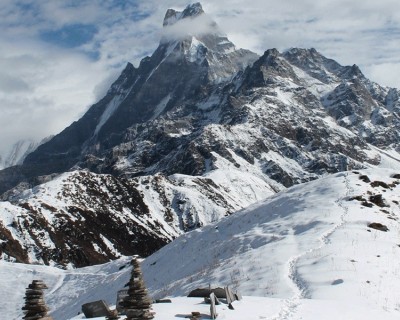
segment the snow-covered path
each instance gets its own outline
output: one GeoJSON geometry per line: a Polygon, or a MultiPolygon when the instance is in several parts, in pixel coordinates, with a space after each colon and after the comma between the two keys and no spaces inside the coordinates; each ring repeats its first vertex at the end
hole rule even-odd
{"type": "Polygon", "coordinates": [[[329,237],[339,228],[345,224],[345,217],[348,213],[348,208],[344,202],[344,198],[349,196],[352,190],[349,183],[348,177],[348,173],[343,173],[343,186],[345,191],[344,194],[339,196],[335,202],[342,210],[340,217],[329,229],[321,229],[321,233],[317,236],[319,243],[316,247],[312,247],[313,243],[305,243],[301,245],[295,242],[300,238],[296,238],[292,233],[290,238],[299,253],[295,255],[291,256],[284,268],[288,279],[291,283],[290,285],[294,294],[287,299],[285,299],[280,311],[277,315],[273,317],[274,320],[285,319],[295,319],[297,309],[304,299],[312,299],[308,283],[302,276],[298,269],[298,265],[301,261],[303,265],[310,258],[322,250],[324,246],[328,245],[330,241],[329,237]]]}
{"type": "Polygon", "coordinates": [[[305,279],[301,276],[297,265],[302,261],[303,265],[311,256],[312,257],[319,252],[323,251],[323,248],[331,243],[330,238],[334,232],[336,232],[339,228],[343,227],[346,222],[345,218],[348,214],[348,207],[345,199],[349,197],[353,192],[353,188],[351,188],[348,176],[349,172],[343,173],[343,184],[344,194],[339,196],[335,202],[341,209],[340,219],[330,228],[326,230],[321,230],[322,232],[318,237],[320,243],[317,247],[307,248],[303,248],[306,250],[296,255],[291,257],[288,262],[286,267],[287,269],[287,277],[292,282],[293,296],[285,300],[281,310],[273,319],[275,320],[284,319],[296,319],[296,312],[299,306],[303,301],[303,299],[312,299],[312,296],[309,290],[309,285],[305,279]]]}

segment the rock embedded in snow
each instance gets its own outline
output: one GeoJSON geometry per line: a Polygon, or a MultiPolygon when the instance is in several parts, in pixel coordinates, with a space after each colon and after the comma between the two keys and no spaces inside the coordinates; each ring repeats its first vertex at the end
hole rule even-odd
{"type": "Polygon", "coordinates": [[[385,232],[389,231],[388,227],[380,223],[374,222],[367,225],[369,226],[367,227],[371,228],[385,232]]]}

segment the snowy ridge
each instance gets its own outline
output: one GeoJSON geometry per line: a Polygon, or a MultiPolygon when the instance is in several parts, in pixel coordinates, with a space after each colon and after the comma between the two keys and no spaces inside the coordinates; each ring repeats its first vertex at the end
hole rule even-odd
{"type": "Polygon", "coordinates": [[[146,176],[129,180],[115,178],[109,175],[99,175],[84,171],[76,171],[65,173],[49,182],[10,196],[10,202],[0,202],[0,230],[5,244],[0,250],[0,258],[10,261],[76,267],[105,262],[127,254],[139,253],[145,257],[184,232],[218,221],[223,217],[275,193],[270,187],[271,181],[260,178],[260,173],[256,171],[244,173],[233,166],[224,169],[214,170],[203,177],[199,176],[173,175],[169,177],[162,175],[146,176]]]}
{"type": "Polygon", "coordinates": [[[182,19],[190,17],[192,18],[200,15],[204,13],[202,6],[199,2],[193,4],[189,4],[182,12],[177,11],[173,9],[168,9],[165,16],[163,24],[164,28],[166,26],[170,26],[174,24],[178,21],[182,19]]]}
{"type": "Polygon", "coordinates": [[[139,79],[139,77],[129,90],[113,97],[106,107],[104,112],[101,116],[99,121],[95,129],[94,134],[95,135],[97,135],[99,131],[100,131],[102,127],[107,121],[114,113],[120,105],[129,94],[136,83],[139,79]]]}
{"type": "Polygon", "coordinates": [[[0,250],[1,258],[8,260],[29,263],[37,263],[67,267],[75,267],[104,262],[117,258],[124,254],[131,254],[139,250],[144,257],[164,245],[177,235],[176,231],[167,224],[164,219],[158,220],[156,215],[152,216],[133,183],[118,180],[110,176],[94,174],[82,171],[66,173],[51,181],[12,197],[12,204],[8,202],[0,202],[0,230],[5,243],[0,250]]]}

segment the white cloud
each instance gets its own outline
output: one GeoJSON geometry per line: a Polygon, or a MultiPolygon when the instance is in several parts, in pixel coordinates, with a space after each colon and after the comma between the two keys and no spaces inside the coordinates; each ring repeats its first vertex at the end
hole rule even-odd
{"type": "Polygon", "coordinates": [[[380,64],[376,64],[368,66],[365,66],[365,74],[367,74],[370,78],[374,79],[378,79],[378,83],[391,83],[395,84],[397,83],[399,84],[396,88],[400,88],[400,82],[399,78],[400,70],[400,63],[384,63],[380,64]]]}
{"type": "Polygon", "coordinates": [[[42,46],[30,43],[10,43],[0,40],[2,44],[0,52],[0,103],[2,115],[0,119],[0,150],[8,149],[9,145],[20,139],[29,138],[40,139],[48,135],[57,133],[63,128],[69,125],[71,121],[76,120],[94,99],[93,88],[98,82],[107,77],[108,71],[102,66],[92,62],[83,54],[75,53],[48,46],[42,46]]]}
{"type": "Polygon", "coordinates": [[[201,35],[214,32],[218,30],[217,27],[211,17],[207,15],[202,15],[192,18],[179,20],[175,23],[167,26],[163,28],[162,34],[162,38],[166,41],[175,40],[179,40],[184,38],[188,35],[201,35]]]}
{"type": "MultiPolygon", "coordinates": [[[[0,123],[0,152],[18,139],[30,137],[38,138],[59,132],[82,115],[89,105],[99,99],[107,90],[109,85],[128,61],[137,65],[141,58],[152,53],[162,35],[162,22],[167,8],[181,10],[192,1],[183,0],[143,1],[84,0],[80,1],[26,0],[19,1],[1,0],[0,5],[0,101],[1,114],[0,123]],[[62,29],[75,24],[94,25],[97,32],[89,42],[82,46],[62,49],[45,43],[41,37],[42,32],[62,29]],[[97,54],[97,59],[89,58],[97,54]]],[[[368,77],[381,84],[400,88],[399,72],[400,68],[400,46],[398,40],[400,33],[400,3],[396,0],[367,0],[362,2],[343,0],[288,0],[282,1],[254,0],[250,2],[242,0],[218,1],[204,0],[203,7],[237,46],[247,48],[262,54],[265,50],[275,47],[282,51],[291,47],[314,47],[324,55],[346,65],[358,64],[368,77]]],[[[167,29],[163,35],[179,36],[182,31],[202,32],[203,24],[182,22],[167,29]]]]}

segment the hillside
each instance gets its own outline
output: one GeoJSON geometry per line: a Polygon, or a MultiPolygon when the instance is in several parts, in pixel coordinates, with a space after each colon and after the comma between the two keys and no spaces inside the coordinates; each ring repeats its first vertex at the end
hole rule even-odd
{"type": "MultiPolygon", "coordinates": [[[[399,238],[400,198],[399,194],[400,182],[398,171],[387,169],[366,170],[338,173],[318,180],[292,187],[246,209],[238,212],[217,223],[185,234],[144,260],[142,267],[147,284],[153,297],[184,296],[192,289],[200,286],[215,285],[229,285],[240,290],[245,298],[237,308],[238,314],[250,306],[254,313],[254,319],[320,319],[322,313],[325,319],[349,318],[358,319],[394,319],[400,315],[398,305],[399,271],[400,245],[399,238]]],[[[78,313],[81,303],[105,298],[109,303],[114,304],[116,291],[124,286],[129,277],[128,256],[107,264],[71,270],[62,270],[52,267],[16,264],[1,261],[1,275],[2,299],[9,302],[4,310],[13,320],[20,317],[19,306],[23,300],[24,288],[34,277],[42,279],[50,286],[46,299],[51,308],[53,316],[58,319],[69,319],[78,313]],[[11,276],[18,269],[18,278],[11,276]]],[[[185,303],[181,298],[175,301],[182,308],[185,303]]],[[[160,313],[156,319],[167,319],[160,313]]],[[[221,314],[232,315],[221,309],[221,314]]],[[[163,306],[156,306],[156,310],[162,310],[163,306]]],[[[181,312],[177,308],[175,315],[181,312]]]]}
{"type": "Polygon", "coordinates": [[[276,192],[270,186],[273,182],[250,170],[243,172],[228,164],[224,170],[215,170],[204,176],[173,175],[168,177],[161,174],[130,179],[119,179],[109,175],[96,174],[85,171],[73,171],[62,174],[32,189],[8,194],[9,201],[0,202],[0,238],[2,242],[0,249],[0,258],[8,261],[54,265],[65,268],[78,267],[106,262],[124,255],[139,254],[146,257],[184,232],[218,221],[225,216],[264,198],[276,192]]]}

